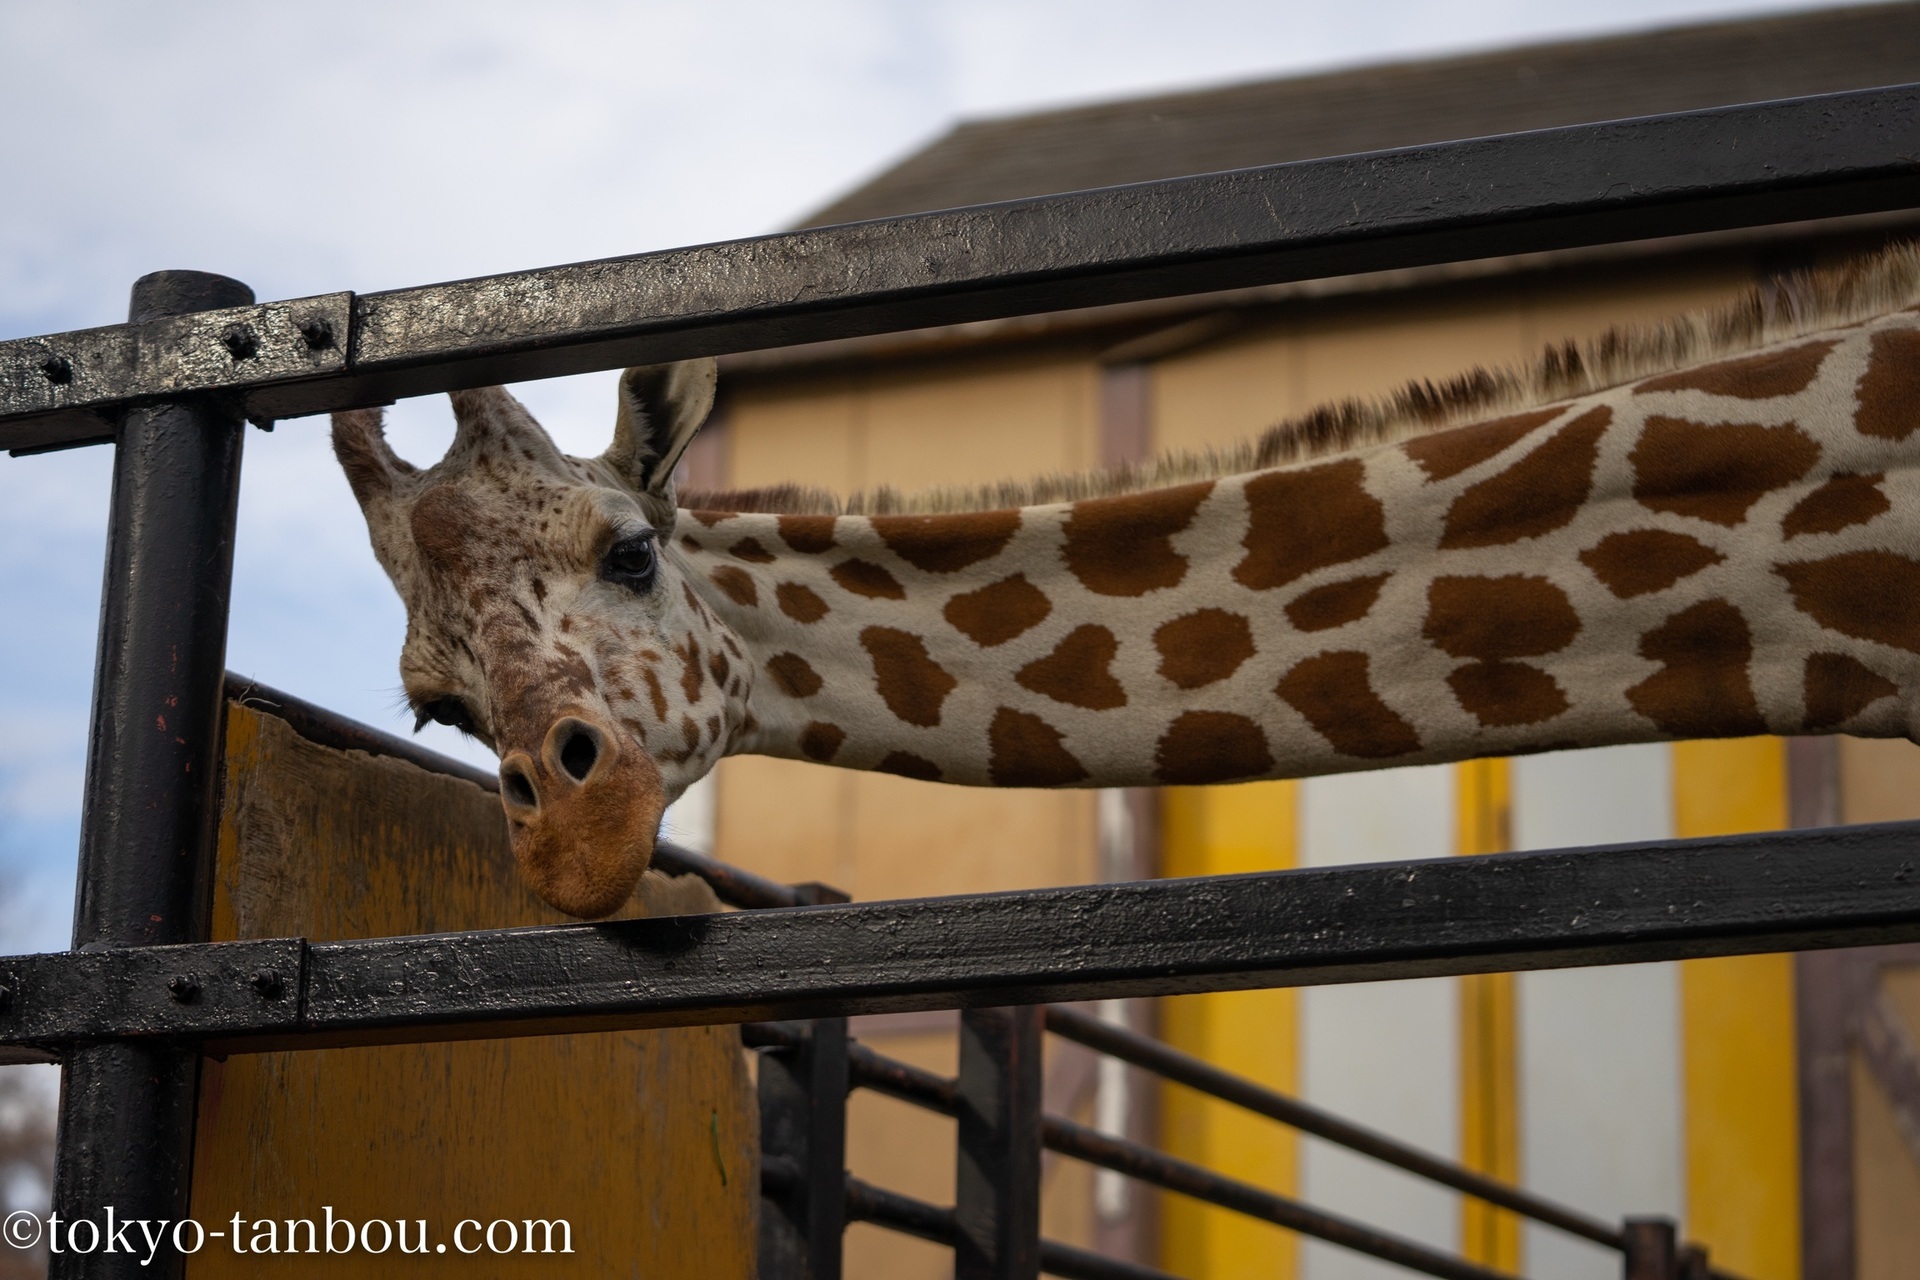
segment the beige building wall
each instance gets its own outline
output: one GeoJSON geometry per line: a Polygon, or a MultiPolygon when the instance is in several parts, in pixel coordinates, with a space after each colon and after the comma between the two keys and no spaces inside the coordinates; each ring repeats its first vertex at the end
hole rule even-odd
{"type": "Polygon", "coordinates": [[[1548,343],[1593,337],[1616,325],[1641,323],[1726,302],[1754,282],[1749,265],[1724,261],[1686,268],[1668,265],[1480,282],[1429,291],[1421,297],[1391,291],[1327,301],[1292,315],[1251,325],[1214,343],[1157,362],[1152,383],[1153,442],[1161,450],[1199,449],[1247,440],[1274,423],[1333,400],[1384,395],[1416,379],[1441,383],[1471,369],[1527,363],[1548,343]]]}

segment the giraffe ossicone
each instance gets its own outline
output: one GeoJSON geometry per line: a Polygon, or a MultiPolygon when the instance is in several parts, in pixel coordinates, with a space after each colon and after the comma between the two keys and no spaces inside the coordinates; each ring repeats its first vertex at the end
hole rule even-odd
{"type": "Polygon", "coordinates": [[[502,388],[454,393],[457,437],[440,463],[420,471],[391,453],[376,410],[336,414],[333,439],[383,564],[408,608],[402,680],[420,714],[460,724],[498,752],[515,853],[534,890],[563,912],[593,918],[620,908],[648,862],[663,808],[728,753],[752,752],[976,786],[1055,787],[1218,783],[1638,741],[1776,733],[1915,736],[1920,653],[1920,248],[1901,247],[1841,271],[1804,278],[1722,312],[1549,352],[1536,367],[1319,411],[1231,451],[981,491],[835,498],[796,490],[676,496],[672,469],[712,405],[711,361],[626,371],[612,446],[598,459],[568,458],[502,388]]]}

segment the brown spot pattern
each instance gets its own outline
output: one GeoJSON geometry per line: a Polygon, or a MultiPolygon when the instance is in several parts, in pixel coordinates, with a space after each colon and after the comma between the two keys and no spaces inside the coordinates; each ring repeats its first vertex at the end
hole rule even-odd
{"type": "Polygon", "coordinates": [[[882,566],[858,559],[851,559],[833,567],[829,572],[834,581],[849,593],[875,599],[905,599],[905,588],[882,566]]]}
{"type": "Polygon", "coordinates": [[[1299,663],[1283,676],[1274,692],[1309,722],[1337,751],[1361,759],[1385,759],[1418,751],[1420,744],[1415,728],[1384,702],[1370,684],[1370,656],[1356,651],[1327,651],[1299,663]]]}
{"type": "Polygon", "coordinates": [[[1176,718],[1157,743],[1155,753],[1156,778],[1170,785],[1201,785],[1260,777],[1268,773],[1276,766],[1264,732],[1254,720],[1238,714],[1214,711],[1187,711],[1176,718]]]}
{"type": "Polygon", "coordinates": [[[874,666],[877,690],[890,711],[904,722],[923,727],[938,726],[944,700],[958,684],[954,677],[932,660],[921,638],[905,631],[882,627],[869,627],[860,632],[861,643],[871,657],[874,666]]]}
{"type": "Polygon", "coordinates": [[[1049,655],[1026,665],[1015,676],[1018,685],[1062,703],[1098,711],[1126,706],[1126,693],[1109,669],[1118,647],[1117,639],[1109,629],[1086,623],[1067,634],[1049,655]]]}
{"type": "Polygon", "coordinates": [[[1836,346],[1835,340],[1821,340],[1775,351],[1718,361],[1650,379],[1635,386],[1635,393],[1689,390],[1753,400],[1764,400],[1797,393],[1810,385],[1826,355],[1836,346]]]}
{"type": "Polygon", "coordinates": [[[734,518],[739,513],[728,511],[696,510],[689,513],[700,523],[708,527],[713,527],[724,521],[734,518]]]}
{"type": "Polygon", "coordinates": [[[1750,629],[1742,612],[1726,600],[1713,598],[1678,612],[1642,637],[1639,648],[1641,656],[1661,664],[1662,669],[1625,693],[1630,704],[1665,733],[1680,738],[1754,735],[1766,731],[1748,671],[1753,652],[1750,629]]]}
{"type": "Polygon", "coordinates": [[[1819,459],[1820,446],[1797,427],[1731,423],[1707,424],[1653,414],[1629,455],[1635,477],[1632,495],[1648,509],[1701,519],[1728,527],[1738,526],[1761,496],[1801,480],[1819,459]]]}
{"type": "Polygon", "coordinates": [[[1442,651],[1454,657],[1496,661],[1554,653],[1571,643],[1581,629],[1580,619],[1563,589],[1543,578],[1524,574],[1498,577],[1441,576],[1431,583],[1422,635],[1442,651]]]}
{"type": "Polygon", "coordinates": [[[731,565],[722,565],[712,570],[709,577],[727,597],[743,607],[751,608],[757,607],[758,599],[756,582],[747,572],[731,565]]]}
{"type": "Polygon", "coordinates": [[[1160,655],[1159,673],[1181,689],[1197,689],[1229,677],[1256,652],[1251,627],[1245,616],[1219,609],[1206,607],[1162,624],[1154,633],[1154,644],[1160,655]]]}
{"type": "Polygon", "coordinates": [[[1891,504],[1879,487],[1883,474],[1865,475],[1836,475],[1809,494],[1793,507],[1782,520],[1782,533],[1789,539],[1806,534],[1830,533],[1868,522],[1891,509],[1891,504]]]}
{"type": "Polygon", "coordinates": [[[1430,480],[1443,480],[1458,474],[1510,447],[1529,432],[1550,421],[1564,412],[1564,405],[1514,415],[1482,423],[1440,431],[1412,440],[1402,446],[1407,455],[1420,466],[1430,480]]]}
{"type": "Polygon", "coordinates": [[[642,668],[642,675],[648,690],[649,697],[656,719],[664,723],[669,713],[669,705],[659,678],[653,667],[650,665],[642,668]]]}
{"type": "Polygon", "coordinates": [[[674,652],[681,664],[682,671],[680,683],[683,694],[687,702],[694,703],[699,700],[704,681],[701,665],[702,653],[696,641],[689,637],[684,647],[675,647],[674,652]]]}
{"type": "Polygon", "coordinates": [[[878,771],[924,781],[940,781],[944,773],[938,764],[912,753],[896,750],[888,753],[875,767],[878,771]]]}
{"type": "Polygon", "coordinates": [[[819,692],[823,684],[823,680],[808,662],[800,655],[784,652],[771,657],[766,663],[767,669],[777,687],[791,696],[798,698],[810,697],[819,692]]]}
{"type": "Polygon", "coordinates": [[[1040,717],[1001,706],[989,726],[989,778],[997,786],[1051,787],[1071,785],[1089,778],[1086,769],[1064,745],[1063,735],[1040,717]]]}
{"type": "Polygon", "coordinates": [[[873,516],[870,523],[890,550],[914,567],[930,573],[952,573],[1000,554],[1019,527],[1020,515],[1017,510],[914,516],[873,516]]]}
{"type": "Polygon", "coordinates": [[[1664,589],[1685,578],[1725,559],[1721,553],[1688,535],[1656,529],[1611,533],[1578,557],[1614,596],[1625,599],[1664,589]]]}
{"type": "Polygon", "coordinates": [[[730,549],[730,554],[739,559],[752,563],[771,563],[776,558],[756,538],[746,537],[735,543],[730,549]]]}
{"type": "Polygon", "coordinates": [[[1827,651],[1809,655],[1804,666],[1804,687],[1806,703],[1805,729],[1814,732],[1831,730],[1846,722],[1873,703],[1899,692],[1897,685],[1850,656],[1827,651]]]}
{"type": "Polygon", "coordinates": [[[1610,407],[1601,405],[1577,417],[1506,469],[1465,489],[1449,508],[1439,546],[1448,549],[1496,546],[1544,535],[1569,523],[1587,500],[1598,455],[1598,444],[1613,416],[1610,407]]]}
{"type": "Polygon", "coordinates": [[[1775,567],[1786,580],[1797,607],[1824,627],[1857,638],[1870,640],[1920,653],[1920,562],[1888,552],[1875,550],[1849,553],[1812,561],[1792,562],[1775,567]]]}
{"type": "Polygon", "coordinates": [[[1285,607],[1286,616],[1298,630],[1309,632],[1330,629],[1360,619],[1370,611],[1389,575],[1378,574],[1327,584],[1305,592],[1285,607]]]}
{"type": "Polygon", "coordinates": [[[1388,547],[1383,505],[1363,487],[1364,467],[1358,460],[1348,459],[1309,468],[1260,473],[1245,483],[1249,527],[1242,543],[1246,553],[1233,570],[1234,580],[1254,590],[1280,588],[1315,570],[1364,557],[1388,547]]]}
{"type": "Polygon", "coordinates": [[[1052,609],[1046,596],[1021,573],[973,591],[953,596],[943,609],[943,615],[951,625],[983,647],[994,647],[1022,634],[1046,618],[1052,609]]]}
{"type": "Polygon", "coordinates": [[[707,662],[708,673],[717,686],[725,688],[730,672],[730,663],[726,654],[717,648],[709,654],[707,662]]]}
{"type": "Polygon", "coordinates": [[[830,723],[817,721],[807,724],[799,736],[799,746],[805,756],[817,762],[826,763],[832,760],[846,738],[845,730],[830,723]]]}
{"type": "Polygon", "coordinates": [[[1868,369],[1857,388],[1858,408],[1855,420],[1857,429],[1866,435],[1899,441],[1907,439],[1920,425],[1920,331],[1904,328],[1874,333],[1868,369]]]}
{"type": "Polygon", "coordinates": [[[821,554],[835,546],[835,517],[828,515],[781,515],[777,522],[780,536],[794,551],[804,554],[821,554]]]}
{"type": "Polygon", "coordinates": [[[780,583],[776,589],[776,600],[783,613],[801,623],[810,624],[817,621],[829,612],[829,608],[819,595],[807,586],[797,583],[780,583]]]}
{"type": "Polygon", "coordinates": [[[473,501],[453,485],[442,483],[426,490],[415,502],[409,518],[410,528],[419,551],[433,564],[459,574],[471,567],[468,540],[472,535],[479,513],[473,501]]]}
{"type": "Polygon", "coordinates": [[[1170,538],[1188,527],[1199,507],[1214,487],[1210,481],[1135,494],[1085,500],[1074,504],[1064,526],[1063,559],[1069,569],[1087,590],[1103,596],[1134,597],[1179,584],[1186,573],[1187,559],[1173,550],[1170,538]]]}
{"type": "Polygon", "coordinates": [[[1460,705],[1486,727],[1508,727],[1539,723],[1567,711],[1569,703],[1565,693],[1549,673],[1529,663],[1500,661],[1471,663],[1452,672],[1446,679],[1460,705]]]}

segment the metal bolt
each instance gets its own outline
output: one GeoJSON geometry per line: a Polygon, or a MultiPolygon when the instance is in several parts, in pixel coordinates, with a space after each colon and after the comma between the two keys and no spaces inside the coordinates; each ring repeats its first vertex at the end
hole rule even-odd
{"type": "Polygon", "coordinates": [[[332,324],[325,317],[309,317],[299,322],[298,328],[308,347],[315,351],[324,350],[334,345],[335,337],[332,324]]]}
{"type": "Polygon", "coordinates": [[[235,361],[252,358],[259,351],[259,339],[248,326],[236,324],[228,328],[220,340],[235,361]]]}
{"type": "Polygon", "coordinates": [[[284,988],[279,974],[271,969],[260,969],[252,975],[251,986],[261,997],[270,999],[278,996],[284,988]]]}
{"type": "Polygon", "coordinates": [[[178,974],[170,978],[167,985],[172,998],[181,1003],[190,1003],[196,999],[200,990],[200,984],[192,975],[178,974]]]}
{"type": "Polygon", "coordinates": [[[49,382],[55,385],[66,385],[72,382],[73,371],[70,360],[63,356],[54,355],[46,358],[40,366],[42,372],[49,382]]]}

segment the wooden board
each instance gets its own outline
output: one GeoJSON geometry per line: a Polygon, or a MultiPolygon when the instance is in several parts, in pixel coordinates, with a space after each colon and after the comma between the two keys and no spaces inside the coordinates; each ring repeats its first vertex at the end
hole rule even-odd
{"type": "MultiPolygon", "coordinates": [[[[193,1217],[209,1230],[231,1230],[237,1212],[247,1239],[274,1222],[280,1254],[237,1254],[230,1239],[214,1239],[190,1260],[190,1276],[381,1276],[402,1265],[413,1275],[579,1275],[749,1277],[758,1187],[757,1105],[734,1027],[718,1027],[240,1056],[204,1064],[194,1165],[193,1217]],[[419,1219],[439,1251],[397,1260],[396,1255],[288,1253],[288,1220],[312,1219],[323,1234],[328,1206],[337,1219],[406,1221],[410,1245],[419,1243],[419,1219]],[[574,1254],[461,1255],[452,1235],[463,1218],[470,1247],[492,1221],[567,1220],[574,1254]]],[[[214,939],[278,936],[336,939],[547,923],[560,919],[525,890],[512,864],[497,799],[477,786],[400,761],[315,745],[271,715],[229,705],[225,799],[213,904],[214,939]]],[[[714,910],[705,885],[649,876],[632,914],[714,910]]]]}

